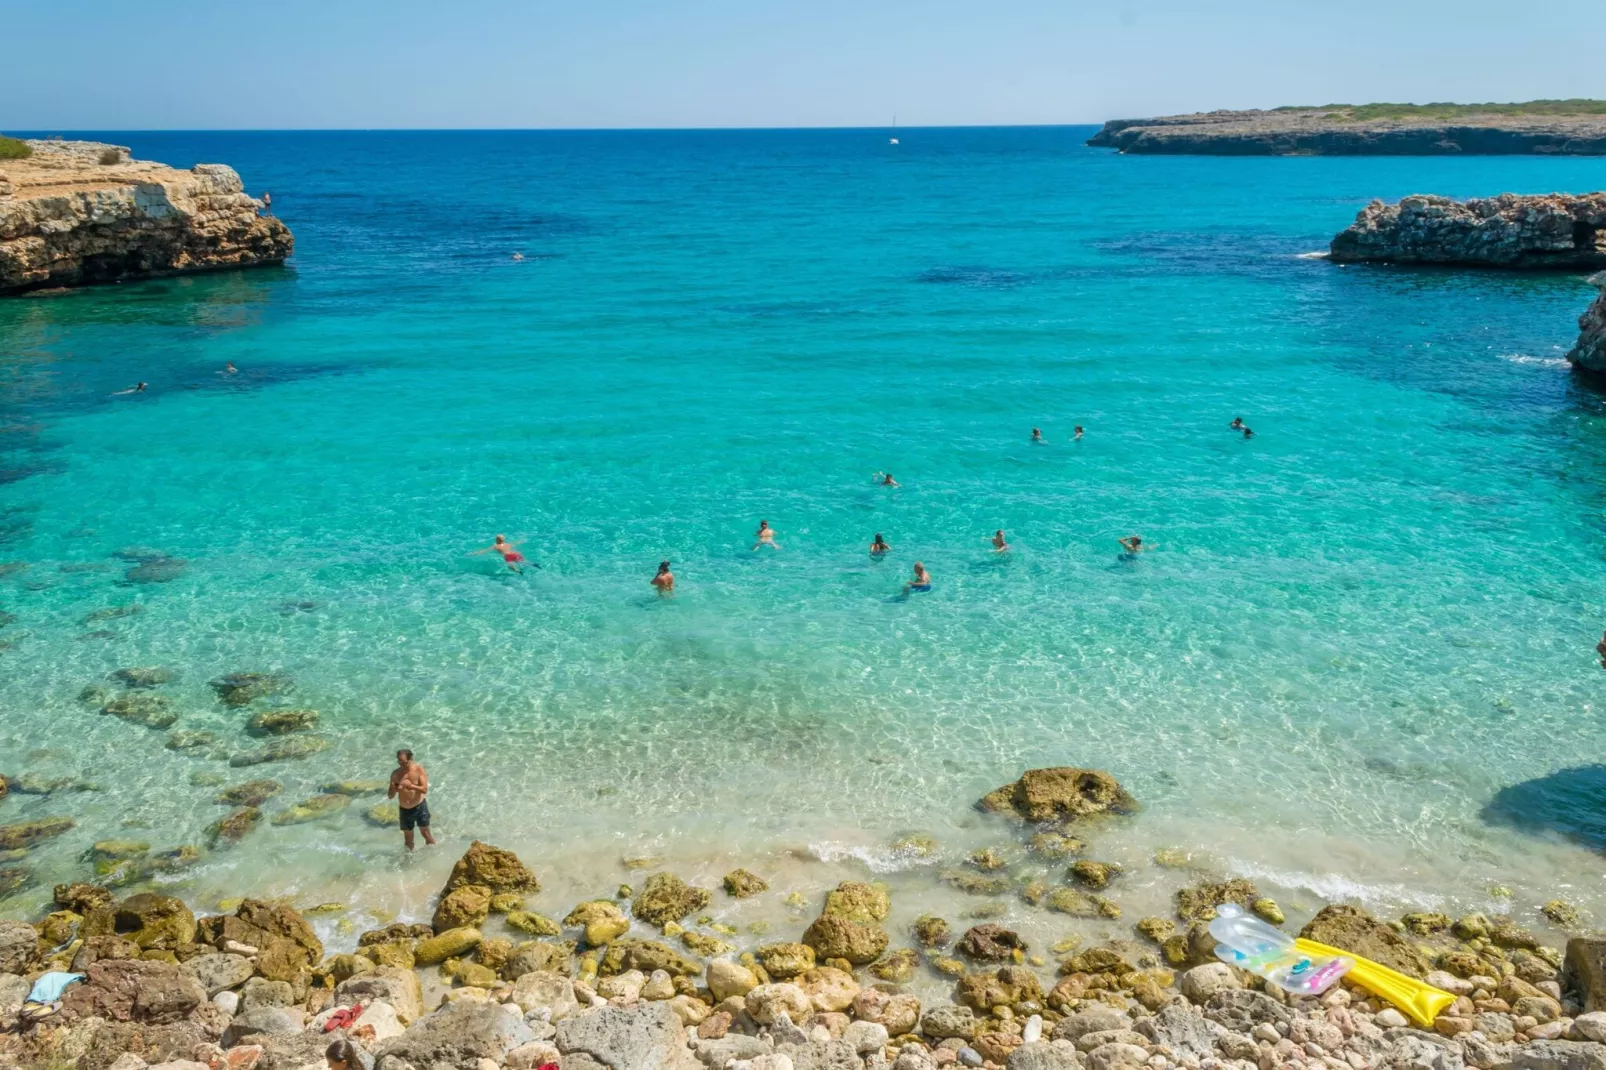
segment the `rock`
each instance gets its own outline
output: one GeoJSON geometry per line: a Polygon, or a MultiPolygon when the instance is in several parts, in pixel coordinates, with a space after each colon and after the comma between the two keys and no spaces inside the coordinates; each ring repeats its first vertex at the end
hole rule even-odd
{"type": "MultiPolygon", "coordinates": [[[[556,937],[561,935],[563,929],[557,922],[538,913],[521,910],[513,910],[506,913],[505,920],[511,928],[532,936],[556,937]]],[[[469,889],[460,889],[450,895],[458,895],[469,889]]],[[[487,904],[494,908],[494,901],[487,904]]]]}
{"type": "Polygon", "coordinates": [[[129,689],[147,689],[157,687],[172,681],[176,675],[170,670],[159,667],[135,667],[116,670],[109,677],[129,689]]]}
{"type": "Polygon", "coordinates": [[[1026,945],[1018,933],[993,924],[984,924],[970,928],[961,938],[955,948],[962,954],[981,961],[1012,961],[1017,954],[1026,952],[1026,945]]]}
{"type": "Polygon", "coordinates": [[[233,806],[259,806],[280,793],[284,788],[277,780],[267,779],[259,779],[249,781],[227,788],[217,796],[217,802],[233,806]]]}
{"type": "Polygon", "coordinates": [[[1463,995],[1470,996],[1476,987],[1471,982],[1459,977],[1441,970],[1436,970],[1427,972],[1425,979],[1427,984],[1458,996],[1463,995]]]}
{"type": "Polygon", "coordinates": [[[394,829],[399,826],[400,811],[399,804],[395,802],[381,802],[365,810],[363,814],[364,820],[370,824],[381,828],[394,829]]]}
{"type": "Polygon", "coordinates": [[[464,962],[457,966],[455,981],[462,987],[486,990],[495,985],[498,979],[497,971],[477,962],[464,962]]]}
{"type": "Polygon", "coordinates": [[[1352,952],[1419,979],[1425,976],[1432,964],[1418,948],[1394,929],[1374,919],[1362,909],[1346,905],[1328,905],[1299,932],[1301,937],[1352,952]]]}
{"type": "Polygon", "coordinates": [[[528,941],[516,947],[501,971],[504,977],[516,980],[530,971],[546,971],[568,975],[572,970],[572,958],[575,949],[572,942],[551,943],[543,941],[528,941]]]}
{"type": "Polygon", "coordinates": [[[1375,1018],[1376,1024],[1381,1028],[1404,1028],[1410,1023],[1403,1013],[1392,1007],[1385,1007],[1375,1018]]]}
{"type": "Polygon", "coordinates": [[[1138,920],[1135,927],[1140,934],[1159,944],[1163,944],[1176,933],[1177,925],[1168,919],[1157,917],[1149,917],[1138,920]]]}
{"type": "Polygon", "coordinates": [[[247,1037],[299,1034],[306,1025],[307,1014],[298,1008],[283,1006],[258,1006],[248,1008],[235,1017],[223,1034],[224,1047],[231,1047],[247,1037]]]}
{"type": "Polygon", "coordinates": [[[222,950],[230,950],[231,943],[258,949],[257,972],[266,979],[304,984],[311,967],[323,960],[323,945],[310,926],[301,915],[289,907],[247,898],[240,903],[234,914],[202,919],[198,926],[198,938],[222,950]]]}
{"type": "Polygon", "coordinates": [[[951,930],[947,920],[931,915],[922,915],[913,922],[912,930],[915,940],[923,946],[929,948],[945,946],[951,938],[951,930]]]}
{"type": "Polygon", "coordinates": [[[736,899],[749,898],[768,890],[768,884],[760,877],[744,869],[739,868],[726,875],[723,879],[723,885],[727,893],[736,899]]]}
{"type": "Polygon", "coordinates": [[[1260,897],[1250,904],[1250,911],[1263,920],[1273,925],[1281,925],[1285,920],[1285,915],[1275,900],[1268,897],[1260,897]]]}
{"type": "Polygon", "coordinates": [[[437,965],[449,958],[461,956],[476,947],[483,940],[483,934],[475,927],[461,927],[444,931],[438,935],[419,941],[414,950],[415,962],[421,966],[437,965]]]}
{"type": "MultiPolygon", "coordinates": [[[[1132,1028],[1150,1042],[1168,1048],[1176,1055],[1191,1055],[1201,1059],[1215,1055],[1217,1038],[1225,1031],[1221,1026],[1202,1017],[1197,1010],[1182,1002],[1171,1002],[1162,1007],[1152,1016],[1140,1019],[1132,1028]]],[[[1329,1026],[1335,1034],[1338,1028],[1329,1026]]],[[[1344,1038],[1339,1034],[1338,1043],[1344,1038]]]]}
{"type": "Polygon", "coordinates": [[[335,816],[347,808],[351,801],[350,796],[327,794],[315,796],[297,803],[274,817],[273,824],[277,826],[283,826],[307,823],[327,819],[335,816]]]}
{"type": "Polygon", "coordinates": [[[689,886],[675,874],[657,872],[648,878],[641,892],[632,904],[632,912],[637,918],[661,928],[707,908],[711,901],[711,895],[707,890],[689,886]]]}
{"type": "Polygon", "coordinates": [[[375,1000],[368,1005],[357,1019],[347,1029],[349,1035],[363,1037],[366,1044],[377,1044],[402,1035],[405,1029],[396,1010],[389,1004],[381,1000],[375,1000]]]}
{"type": "Polygon", "coordinates": [[[1179,890],[1176,894],[1177,914],[1184,922],[1208,922],[1216,917],[1216,908],[1229,902],[1247,908],[1260,897],[1259,892],[1251,882],[1240,877],[1223,882],[1202,882],[1179,890]]]}
{"type": "Polygon", "coordinates": [[[1207,1001],[1204,1016],[1230,1030],[1237,1033],[1251,1033],[1255,1025],[1285,1023],[1292,1020],[1292,1013],[1282,1004],[1261,992],[1245,990],[1224,990],[1218,992],[1207,1001]]]}
{"type": "Polygon", "coordinates": [[[802,942],[813,948],[817,956],[827,959],[842,958],[855,965],[869,964],[885,952],[890,941],[889,935],[879,926],[834,915],[824,914],[813,922],[803,934],[802,942]]]}
{"type": "Polygon", "coordinates": [[[1361,210],[1353,224],[1332,240],[1329,258],[1338,263],[1373,262],[1463,265],[1508,268],[1606,268],[1606,247],[1599,238],[1606,225],[1606,193],[1571,196],[1556,194],[1526,196],[1507,193],[1497,197],[1459,202],[1440,196],[1410,195],[1392,206],[1376,199],[1361,210]]]}
{"type": "Polygon", "coordinates": [[[245,983],[254,974],[254,966],[247,957],[232,954],[219,953],[202,955],[187,960],[186,964],[196,975],[209,997],[214,997],[222,991],[235,988],[245,983]]]}
{"type": "Polygon", "coordinates": [[[1567,358],[1575,367],[1593,372],[1606,372],[1606,272],[1600,272],[1590,277],[1589,282],[1601,290],[1579,319],[1580,336],[1574,346],[1567,354],[1567,358]]]}
{"type": "Polygon", "coordinates": [[[1181,975],[1178,986],[1183,995],[1195,1003],[1203,1004],[1218,992],[1242,987],[1232,969],[1226,963],[1218,962],[1193,967],[1181,975]]]}
{"type": "Polygon", "coordinates": [[[756,986],[745,994],[745,1005],[748,1013],[758,1024],[769,1025],[777,1021],[779,1015],[786,1014],[791,1020],[800,1021],[814,1009],[809,995],[800,986],[790,983],[773,983],[756,986]]]}
{"type": "Polygon", "coordinates": [[[318,710],[306,709],[271,709],[259,711],[247,720],[247,732],[254,735],[281,735],[303,731],[308,731],[317,726],[320,716],[318,710]]]}
{"type": "Polygon", "coordinates": [[[352,1006],[364,1000],[381,1000],[393,1008],[402,1024],[410,1024],[423,1016],[422,992],[418,976],[412,970],[380,965],[372,971],[355,975],[335,987],[335,1003],[341,1006],[352,1006]]]}
{"type": "Polygon", "coordinates": [[[379,1045],[375,1050],[375,1070],[399,1070],[403,1067],[430,1068],[442,1064],[452,1067],[476,1067],[479,1059],[490,1059],[499,1065],[510,1051],[535,1039],[531,1029],[518,1017],[497,1004],[473,1000],[450,1002],[414,1024],[403,1034],[379,1045]]]}
{"type": "Polygon", "coordinates": [[[579,1004],[574,992],[573,983],[569,978],[550,971],[533,971],[524,974],[518,978],[513,987],[511,998],[526,1014],[533,1012],[544,1012],[548,1021],[554,1022],[579,1011],[579,1004]]]}
{"type": "Polygon", "coordinates": [[[706,975],[707,985],[717,1002],[733,996],[744,996],[759,984],[759,979],[752,971],[738,963],[727,960],[715,960],[708,964],[706,975]]]}
{"type": "Polygon", "coordinates": [[[974,1036],[976,1031],[976,1021],[974,1013],[969,1006],[948,1005],[927,1009],[920,1020],[920,1032],[929,1038],[939,1040],[952,1037],[968,1039],[974,1036]]]}
{"type": "Polygon", "coordinates": [[[503,1064],[510,1070],[538,1070],[539,1067],[558,1064],[561,1057],[555,1045],[545,1041],[532,1041],[508,1051],[503,1064]]]}
{"type": "Polygon", "coordinates": [[[1121,913],[1119,906],[1103,897],[1086,893],[1072,887],[1061,887],[1053,890],[1045,898],[1044,905],[1051,911],[1081,918],[1119,918],[1121,913]]]}
{"type": "Polygon", "coordinates": [[[1108,814],[1125,814],[1135,812],[1138,804],[1113,777],[1103,771],[1065,767],[1029,770],[1015,783],[998,789],[981,800],[980,807],[991,812],[1009,812],[1033,822],[1078,820],[1108,814]]]}
{"type": "Polygon", "coordinates": [[[998,1005],[1011,1006],[1028,1002],[1040,1003],[1044,997],[1036,975],[1024,967],[1004,966],[996,970],[967,974],[961,978],[956,993],[957,1001],[984,1014],[998,1005]]]}
{"type": "Polygon", "coordinates": [[[261,977],[253,977],[246,983],[241,992],[242,1009],[246,1011],[263,1008],[293,1006],[297,1001],[296,990],[288,981],[272,980],[261,977]]]}
{"type": "Polygon", "coordinates": [[[1149,1056],[1145,1048],[1133,1044],[1118,1042],[1112,1042],[1088,1052],[1086,1065],[1091,1070],[1125,1070],[1125,1068],[1141,1068],[1147,1066],[1149,1056]]]}
{"type": "Polygon", "coordinates": [[[1568,941],[1561,977],[1564,988],[1576,995],[1584,1011],[1606,1011],[1606,938],[1575,937],[1568,941]]]}
{"type": "Polygon", "coordinates": [[[1561,1040],[1544,1040],[1518,1046],[1512,1053],[1511,1070],[1606,1070],[1606,1045],[1592,1043],[1561,1040]]]}
{"type": "Polygon", "coordinates": [[[1068,872],[1069,877],[1085,886],[1097,890],[1103,889],[1122,871],[1118,864],[1088,860],[1078,860],[1072,864],[1068,872]]]}
{"type": "Polygon", "coordinates": [[[852,1005],[860,987],[850,973],[828,966],[819,966],[806,972],[797,978],[796,983],[808,996],[814,1010],[822,1012],[833,1012],[845,1010],[852,1005]]]}
{"type": "Polygon", "coordinates": [[[644,1002],[628,1007],[606,1007],[582,1016],[567,1018],[558,1024],[556,1041],[568,1067],[568,1057],[574,1054],[584,1054],[611,1070],[680,1070],[698,1065],[687,1049],[685,1028],[667,1003],[644,1002]]]}
{"type": "Polygon", "coordinates": [[[1081,1064],[1073,1050],[1052,1043],[1037,1042],[1023,1044],[1010,1053],[1005,1063],[1005,1070],[1080,1070],[1081,1064]]]}
{"type": "MultiPolygon", "coordinates": [[[[478,927],[486,921],[490,912],[490,902],[492,893],[488,887],[480,885],[462,885],[444,893],[439,901],[433,916],[432,925],[436,932],[441,933],[451,929],[478,927]]],[[[558,935],[557,931],[549,933],[532,933],[532,935],[558,935]]]]}
{"type": "Polygon", "coordinates": [[[388,787],[388,782],[381,780],[343,780],[324,784],[319,790],[325,794],[336,794],[354,796],[365,796],[385,793],[388,787]]]}
{"type": "Polygon", "coordinates": [[[132,896],[118,904],[115,910],[114,921],[118,934],[132,941],[143,950],[170,950],[194,942],[196,931],[196,919],[182,901],[176,898],[147,893],[132,896]]]}
{"type": "Polygon", "coordinates": [[[282,693],[291,689],[293,685],[292,679],[286,674],[267,673],[233,673],[210,681],[210,685],[224,705],[234,707],[244,707],[259,699],[282,693]]]}
{"type": "Polygon", "coordinates": [[[857,1019],[883,1025],[891,1035],[899,1035],[911,1032],[917,1027],[921,1008],[918,998],[911,994],[888,992],[879,988],[865,988],[860,990],[853,1003],[853,1014],[857,1019]]]}
{"type": "Polygon", "coordinates": [[[865,1021],[857,1021],[850,1024],[844,1031],[841,1039],[853,1048],[856,1054],[864,1056],[881,1051],[886,1045],[889,1039],[888,1030],[881,1024],[865,1021]]]}
{"type": "Polygon", "coordinates": [[[594,900],[578,904],[564,919],[565,926],[584,926],[586,944],[593,947],[604,946],[623,936],[630,926],[630,921],[613,902],[606,900],[594,900]]]}
{"type": "Polygon", "coordinates": [[[150,1024],[173,1023],[185,1018],[207,1001],[207,993],[191,972],[175,965],[143,960],[103,960],[88,966],[86,983],[70,987],[64,996],[59,1013],[65,1021],[93,1017],[150,1024]]]}
{"type": "Polygon", "coordinates": [[[20,974],[25,972],[37,953],[39,934],[34,927],[23,922],[0,920],[0,974],[20,974]]]}
{"type": "Polygon", "coordinates": [[[177,714],[170,710],[170,700],[163,696],[138,692],[121,694],[107,702],[102,708],[102,714],[113,716],[128,722],[155,729],[165,729],[171,727],[178,719],[177,714]]]}
{"type": "Polygon", "coordinates": [[[179,751],[192,750],[213,745],[218,742],[218,737],[215,733],[204,730],[174,730],[168,737],[164,745],[169,750],[179,751]]]}
{"type": "Polygon", "coordinates": [[[755,954],[759,963],[772,978],[783,980],[795,977],[814,967],[816,963],[815,950],[806,944],[794,943],[780,943],[760,946],[755,954]]]}
{"type": "Polygon", "coordinates": [[[896,984],[905,984],[913,980],[920,964],[920,955],[912,949],[900,949],[886,955],[869,966],[867,971],[878,979],[896,984]]]}
{"type": "Polygon", "coordinates": [[[230,766],[240,768],[280,761],[302,760],[329,747],[329,740],[322,737],[306,736],[293,736],[276,739],[259,749],[234,755],[230,760],[230,766]]]}
{"type": "Polygon", "coordinates": [[[237,809],[209,826],[207,832],[209,846],[216,847],[236,843],[257,826],[262,816],[261,810],[254,806],[246,806],[237,809]]]}
{"type": "Polygon", "coordinates": [[[828,893],[822,915],[838,917],[853,921],[872,924],[884,921],[890,912],[890,895],[884,885],[849,881],[840,883],[837,888],[828,893]]]}
{"type": "Polygon", "coordinates": [[[461,858],[455,863],[443,892],[449,892],[468,885],[478,885],[489,889],[491,893],[525,892],[534,893],[540,890],[539,882],[533,872],[512,852],[475,840],[461,858]]]}
{"type": "Polygon", "coordinates": [[[179,578],[185,571],[188,563],[183,559],[165,557],[135,565],[124,572],[124,581],[131,584],[150,584],[171,582],[179,578]]]}

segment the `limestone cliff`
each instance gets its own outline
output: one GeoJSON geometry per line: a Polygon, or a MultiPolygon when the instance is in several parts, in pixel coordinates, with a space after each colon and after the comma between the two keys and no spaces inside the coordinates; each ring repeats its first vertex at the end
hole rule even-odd
{"type": "Polygon", "coordinates": [[[45,287],[69,286],[283,262],[293,251],[293,236],[280,220],[259,214],[262,203],[244,193],[241,179],[229,166],[203,163],[186,172],[153,162],[131,160],[127,148],[89,142],[29,141],[33,154],[21,160],[0,160],[0,295],[45,287]]]}
{"type": "Polygon", "coordinates": [[[1342,107],[1213,112],[1109,122],[1086,144],[1114,148],[1129,154],[1272,155],[1462,155],[1495,154],[1606,155],[1606,115],[1480,113],[1475,106],[1459,106],[1451,118],[1428,109],[1403,109],[1398,115],[1374,115],[1371,107],[1342,107]]]}
{"type": "Polygon", "coordinates": [[[1606,192],[1576,196],[1557,194],[1527,196],[1511,194],[1459,202],[1440,196],[1411,196],[1391,205],[1375,199],[1359,213],[1355,222],[1331,241],[1330,254],[1333,261],[1463,265],[1524,269],[1549,268],[1584,270],[1606,267],[1606,192]]]}
{"type": "Polygon", "coordinates": [[[1580,334],[1578,342],[1566,356],[1575,366],[1594,372],[1606,374],[1606,271],[1591,277],[1589,281],[1601,291],[1579,320],[1580,334]]]}

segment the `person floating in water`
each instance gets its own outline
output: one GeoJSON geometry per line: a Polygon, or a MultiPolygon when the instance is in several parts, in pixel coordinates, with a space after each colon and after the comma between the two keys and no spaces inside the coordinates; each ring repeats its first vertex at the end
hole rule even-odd
{"type": "Polygon", "coordinates": [[[901,485],[895,481],[891,473],[878,473],[878,481],[880,485],[890,487],[898,487],[901,485]]]}
{"type": "Polygon", "coordinates": [[[1078,440],[1082,439],[1084,432],[1084,428],[1080,425],[1076,425],[1074,428],[1073,440],[1078,440]]]}
{"type": "Polygon", "coordinates": [[[233,362],[229,360],[226,364],[224,371],[225,374],[232,375],[237,374],[238,370],[233,362]]]}
{"type": "Polygon", "coordinates": [[[905,586],[906,592],[929,592],[932,588],[931,576],[921,561],[916,561],[913,567],[914,579],[905,586]]]}
{"type": "MultiPolygon", "coordinates": [[[[881,533],[876,533],[874,539],[869,548],[869,552],[872,556],[879,557],[891,551],[890,545],[885,541],[881,533]]],[[[1606,651],[1603,651],[1603,664],[1606,664],[1606,651]]],[[[1603,645],[1606,645],[1606,639],[1603,639],[1603,645]]]]}
{"type": "Polygon", "coordinates": [[[1240,428],[1244,438],[1247,439],[1254,437],[1254,432],[1246,424],[1240,428]]]}
{"type": "Polygon", "coordinates": [[[520,566],[527,563],[531,564],[537,568],[541,568],[537,563],[527,562],[525,557],[516,549],[515,544],[508,542],[502,534],[497,534],[492,546],[477,550],[473,554],[495,552],[501,555],[504,561],[512,571],[522,574],[523,570],[520,566]]]}
{"type": "Polygon", "coordinates": [[[673,593],[675,578],[671,570],[670,561],[665,560],[660,563],[658,572],[650,582],[658,591],[660,595],[668,595],[673,593]]]}
{"type": "Polygon", "coordinates": [[[1044,444],[1044,440],[1041,432],[1039,428],[1033,427],[1031,431],[1031,442],[1035,444],[1044,444]]]}
{"type": "Polygon", "coordinates": [[[118,396],[145,392],[148,384],[144,381],[140,381],[133,387],[115,392],[113,396],[118,396]]]}
{"type": "Polygon", "coordinates": [[[1601,658],[1601,667],[1606,670],[1606,633],[1603,633],[1601,641],[1597,644],[1596,649],[1601,658]]]}
{"type": "Polygon", "coordinates": [[[999,553],[1005,552],[1010,549],[1003,530],[999,529],[995,533],[991,540],[994,550],[999,553]]]}
{"type": "Polygon", "coordinates": [[[520,262],[525,259],[523,254],[519,252],[515,252],[512,256],[512,260],[516,262],[520,262]]]}
{"type": "Polygon", "coordinates": [[[1239,417],[1235,417],[1229,426],[1229,429],[1236,430],[1244,430],[1244,422],[1241,416],[1239,417]]]}
{"type": "Polygon", "coordinates": [[[1117,540],[1126,552],[1121,557],[1126,560],[1134,560],[1138,554],[1151,547],[1145,546],[1141,536],[1137,534],[1117,540]]]}
{"type": "Polygon", "coordinates": [[[765,546],[778,550],[779,546],[774,540],[774,529],[769,526],[767,520],[762,520],[756,533],[756,541],[752,550],[757,551],[760,547],[765,546]]]}

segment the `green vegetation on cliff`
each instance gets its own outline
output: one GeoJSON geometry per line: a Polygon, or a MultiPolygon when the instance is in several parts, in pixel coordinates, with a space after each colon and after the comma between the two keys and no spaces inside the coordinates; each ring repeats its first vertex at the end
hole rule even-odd
{"type": "Polygon", "coordinates": [[[29,157],[32,153],[31,147],[21,140],[0,135],[0,159],[21,159],[29,157]]]}
{"type": "Polygon", "coordinates": [[[1319,111],[1335,113],[1330,116],[1334,121],[1364,121],[1380,119],[1455,119],[1476,116],[1575,116],[1606,115],[1606,100],[1574,98],[1565,100],[1539,100],[1517,103],[1485,103],[1477,104],[1431,103],[1427,104],[1375,103],[1362,105],[1332,104],[1321,106],[1288,106],[1272,109],[1279,112],[1294,111],[1319,111]]]}

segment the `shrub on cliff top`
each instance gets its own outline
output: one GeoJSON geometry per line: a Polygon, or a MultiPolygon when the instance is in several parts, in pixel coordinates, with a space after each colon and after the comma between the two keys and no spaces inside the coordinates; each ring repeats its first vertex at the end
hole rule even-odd
{"type": "Polygon", "coordinates": [[[21,159],[29,157],[33,150],[23,140],[0,136],[0,159],[21,159]]]}
{"type": "Polygon", "coordinates": [[[121,153],[115,148],[106,148],[99,153],[98,160],[99,164],[104,165],[114,165],[121,162],[121,153]]]}

